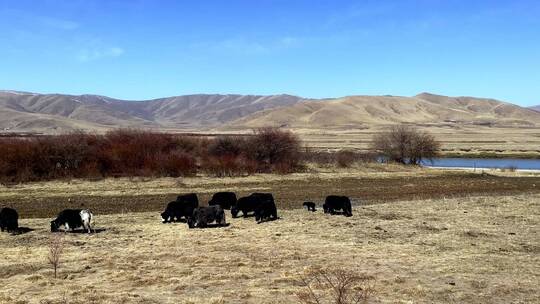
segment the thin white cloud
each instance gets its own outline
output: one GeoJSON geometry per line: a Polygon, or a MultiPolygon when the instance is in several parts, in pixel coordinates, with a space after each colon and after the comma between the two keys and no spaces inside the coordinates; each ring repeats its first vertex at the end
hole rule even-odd
{"type": "Polygon", "coordinates": [[[78,28],[79,28],[80,24],[74,21],[48,17],[41,17],[39,21],[43,25],[48,27],[53,28],[64,30],[74,30],[78,28]]]}
{"type": "Polygon", "coordinates": [[[40,29],[52,29],[69,30],[73,30],[77,29],[81,26],[77,21],[66,19],[60,17],[46,16],[30,12],[17,9],[0,9],[0,16],[5,19],[11,20],[16,23],[22,23],[24,26],[24,28],[29,27],[37,27],[40,29]]]}
{"type": "Polygon", "coordinates": [[[367,2],[362,2],[362,4],[356,4],[346,9],[331,13],[327,18],[324,23],[325,26],[328,27],[345,24],[351,21],[356,20],[370,18],[377,18],[384,21],[384,17],[386,17],[394,12],[398,9],[398,3],[386,2],[373,2],[369,1],[367,2]]]}
{"type": "Polygon", "coordinates": [[[256,53],[264,53],[269,51],[268,47],[256,41],[252,41],[244,39],[239,38],[237,39],[230,39],[222,41],[217,44],[217,49],[224,49],[230,51],[242,53],[247,53],[251,54],[256,53]]]}
{"type": "Polygon", "coordinates": [[[290,48],[298,46],[301,44],[301,39],[289,36],[269,39],[257,39],[235,38],[228,39],[212,43],[208,42],[201,42],[190,45],[192,48],[203,49],[219,52],[223,52],[243,54],[266,54],[271,52],[290,48]]]}
{"type": "Polygon", "coordinates": [[[105,58],[109,58],[118,57],[125,53],[124,49],[117,47],[110,47],[108,48],[87,48],[80,50],[79,55],[78,53],[77,59],[82,62],[86,62],[93,61],[105,58]]]}

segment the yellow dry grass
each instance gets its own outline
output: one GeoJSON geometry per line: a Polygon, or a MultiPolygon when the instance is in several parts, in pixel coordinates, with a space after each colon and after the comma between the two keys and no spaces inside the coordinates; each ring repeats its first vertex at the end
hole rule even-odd
{"type": "MultiPolygon", "coordinates": [[[[524,128],[469,126],[464,125],[454,126],[432,124],[434,125],[417,125],[416,127],[432,134],[441,144],[442,152],[467,155],[475,155],[483,153],[495,153],[503,156],[507,154],[511,155],[538,156],[540,152],[540,127],[530,127],[524,128]]],[[[338,150],[343,149],[368,150],[373,137],[377,133],[389,130],[389,126],[374,126],[363,129],[346,128],[336,129],[294,129],[295,133],[299,135],[305,145],[315,150],[338,150]]]]}
{"type": "Polygon", "coordinates": [[[0,233],[0,303],[297,303],[295,294],[299,289],[298,277],[310,268],[339,267],[374,276],[376,280],[374,302],[391,303],[536,303],[540,297],[538,286],[540,279],[540,195],[484,197],[398,202],[356,207],[353,217],[332,216],[300,210],[280,211],[281,220],[257,225],[253,219],[229,219],[230,227],[190,231],[185,224],[161,224],[157,213],[97,215],[97,227],[105,230],[94,235],[65,234],[65,254],[60,266],[59,279],[52,279],[52,270],[46,261],[49,241],[48,219],[22,219],[20,224],[37,230],[17,236],[0,233]]]}

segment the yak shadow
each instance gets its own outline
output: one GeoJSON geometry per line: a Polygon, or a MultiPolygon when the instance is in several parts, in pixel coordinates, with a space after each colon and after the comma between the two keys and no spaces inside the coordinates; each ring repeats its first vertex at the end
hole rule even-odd
{"type": "Polygon", "coordinates": [[[18,227],[17,230],[13,231],[6,232],[9,233],[9,234],[14,236],[16,235],[20,235],[28,233],[33,231],[36,230],[28,227],[18,227]]]}
{"type": "Polygon", "coordinates": [[[33,231],[36,230],[28,227],[19,227],[17,232],[16,232],[12,234],[19,235],[20,235],[28,233],[33,231]]]}
{"type": "Polygon", "coordinates": [[[244,215],[233,217],[231,214],[231,218],[250,218],[255,217],[255,214],[253,213],[251,214],[249,214],[245,216],[244,215]]]}
{"type": "Polygon", "coordinates": [[[179,220],[178,220],[163,222],[161,223],[166,224],[182,223],[187,223],[187,220],[183,218],[179,220]]]}
{"type": "Polygon", "coordinates": [[[257,224],[261,224],[266,222],[270,222],[279,220],[283,219],[281,217],[277,217],[277,218],[266,219],[261,221],[258,221],[257,224]]]}
{"type": "Polygon", "coordinates": [[[331,216],[336,215],[347,216],[344,211],[334,211],[332,212],[325,213],[323,214],[333,215],[331,216]]]}
{"type": "Polygon", "coordinates": [[[190,228],[191,229],[199,229],[216,228],[220,228],[229,227],[230,225],[230,223],[222,224],[212,223],[214,224],[207,224],[207,226],[203,228],[198,227],[190,228]]]}
{"type": "Polygon", "coordinates": [[[73,234],[98,234],[107,231],[107,229],[103,228],[95,228],[97,229],[92,229],[92,233],[88,233],[86,230],[82,229],[76,229],[68,231],[66,231],[60,230],[56,232],[61,232],[73,234]]]}

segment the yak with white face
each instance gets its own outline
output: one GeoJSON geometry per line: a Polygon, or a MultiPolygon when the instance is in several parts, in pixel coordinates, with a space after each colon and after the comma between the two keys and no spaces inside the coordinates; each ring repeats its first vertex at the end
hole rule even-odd
{"type": "Polygon", "coordinates": [[[93,232],[93,227],[92,229],[93,221],[93,215],[90,211],[85,209],[86,210],[81,210],[80,215],[83,228],[89,233],[93,232]]]}
{"type": "Polygon", "coordinates": [[[74,209],[65,209],[59,213],[56,219],[51,222],[51,232],[55,232],[59,231],[59,228],[63,226],[65,231],[72,231],[77,228],[83,227],[83,229],[90,233],[93,231],[92,227],[93,221],[93,217],[92,213],[88,210],[74,209]]]}

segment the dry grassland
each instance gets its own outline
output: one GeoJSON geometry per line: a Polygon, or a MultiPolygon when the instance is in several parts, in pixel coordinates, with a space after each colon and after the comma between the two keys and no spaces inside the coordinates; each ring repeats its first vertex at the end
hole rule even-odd
{"type": "Polygon", "coordinates": [[[157,213],[131,213],[111,215],[97,215],[97,227],[105,230],[93,235],[70,233],[64,235],[65,248],[58,279],[53,279],[52,269],[46,262],[50,235],[47,218],[21,220],[21,225],[36,230],[20,235],[0,234],[0,303],[297,303],[296,292],[301,290],[299,277],[311,268],[340,267],[375,277],[375,293],[370,302],[381,303],[538,303],[540,274],[540,194],[493,197],[477,197],[397,202],[355,207],[353,217],[332,216],[300,210],[280,210],[281,220],[257,225],[253,219],[229,219],[230,227],[201,230],[189,230],[186,224],[161,224],[157,213]]]}
{"type": "MultiPolygon", "coordinates": [[[[540,158],[540,128],[534,127],[513,128],[452,125],[440,125],[418,126],[419,129],[424,130],[434,135],[437,140],[441,142],[443,153],[470,155],[474,156],[483,153],[494,153],[502,156],[506,155],[535,157],[540,158]]],[[[315,150],[335,150],[344,149],[367,150],[374,134],[388,129],[389,127],[381,126],[363,129],[323,130],[299,129],[293,131],[299,135],[305,144],[315,150]]]]}

